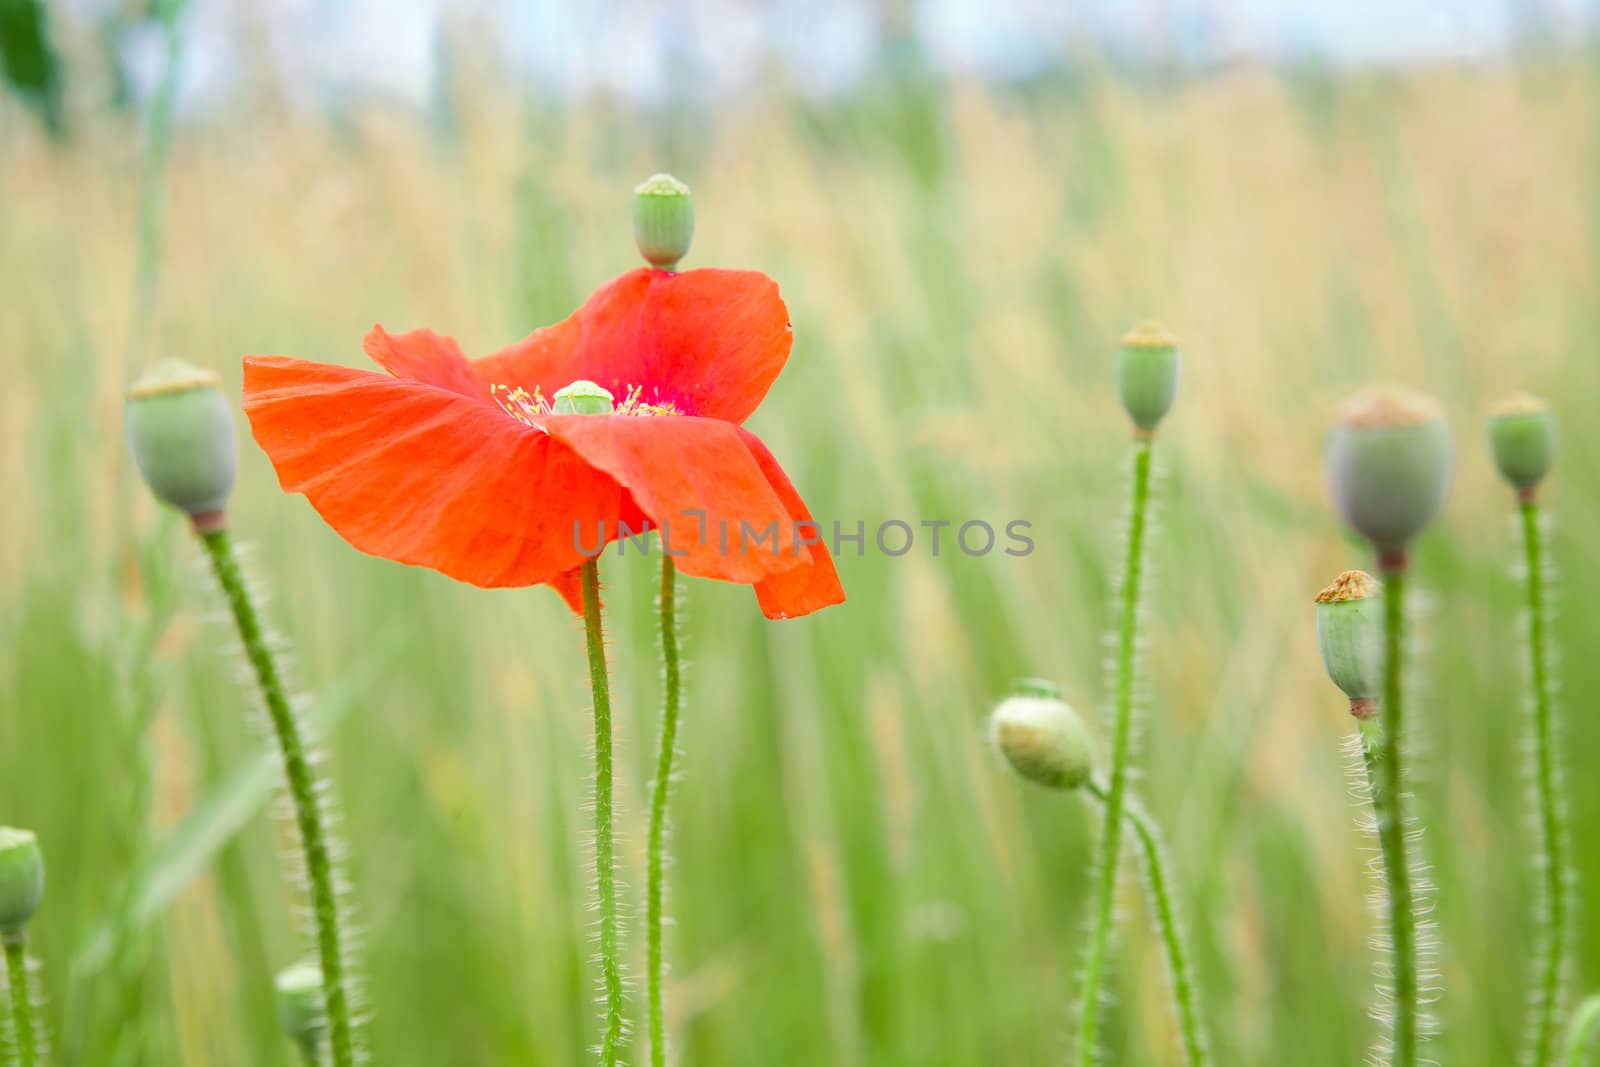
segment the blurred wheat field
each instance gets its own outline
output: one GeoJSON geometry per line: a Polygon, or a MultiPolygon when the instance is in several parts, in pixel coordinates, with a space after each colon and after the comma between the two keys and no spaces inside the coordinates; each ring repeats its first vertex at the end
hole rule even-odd
{"type": "MultiPolygon", "coordinates": [[[[670,888],[671,1023],[681,1063],[964,1065],[1061,1062],[1067,1052],[1092,821],[1080,799],[1024,791],[987,754],[981,720],[1015,675],[1054,677],[1081,711],[1101,714],[1127,433],[1112,384],[1114,340],[1140,317],[1158,316],[1184,339],[1186,379],[1160,443],[1140,789],[1169,832],[1220,1063],[1349,1067],[1370,1044],[1367,856],[1347,782],[1346,713],[1316,660],[1310,599],[1337,571],[1365,563],[1325,504],[1319,454],[1334,402],[1368,379],[1393,379],[1440,395],[1459,437],[1460,469],[1445,521],[1422,543],[1418,800],[1442,946],[1439,1060],[1462,1067],[1514,1062],[1530,936],[1511,506],[1480,440],[1487,405],[1513,388],[1547,395],[1565,434],[1553,492],[1560,671],[1581,900],[1600,893],[1595,703],[1600,466],[1596,372],[1600,67],[1576,55],[1534,63],[1371,72],[1233,70],[1164,85],[1094,75],[1011,90],[945,81],[886,84],[828,103],[758,96],[704,123],[593,105],[562,113],[467,80],[430,116],[372,108],[325,123],[266,108],[179,127],[172,159],[153,351],[217,368],[234,398],[245,352],[359,363],[366,329],[432,326],[480,354],[566,314],[598,283],[634,265],[626,196],[645,174],[669,168],[695,186],[700,222],[689,264],[761,268],[781,283],[797,339],[790,365],[753,421],[823,521],[1031,520],[1032,556],[841,556],[848,603],[802,621],[763,624],[747,591],[695,580],[687,588],[688,687],[670,888]]],[[[121,440],[139,142],[133,123],[102,117],[64,148],[0,113],[2,279],[0,517],[0,821],[38,830],[53,880],[35,932],[56,1048],[68,1064],[289,1064],[271,1015],[270,973],[301,954],[275,858],[284,836],[248,779],[265,743],[250,726],[199,552],[138,488],[121,440]],[[170,907],[140,909],[176,871],[205,857],[170,907]],[[214,857],[194,833],[196,806],[223,828],[214,857]]],[[[580,629],[548,590],[484,592],[355,553],[277,482],[241,424],[243,467],[232,511],[316,713],[336,722],[326,744],[362,926],[379,1064],[572,1064],[596,1038],[587,882],[588,710],[580,629]]],[[[649,563],[608,558],[624,886],[636,913],[643,879],[644,813],[659,702],[649,563]]],[[[1129,877],[1108,1062],[1177,1064],[1158,952],[1129,877]]],[[[1582,922],[1577,977],[1600,983],[1600,938],[1582,922]]]]}

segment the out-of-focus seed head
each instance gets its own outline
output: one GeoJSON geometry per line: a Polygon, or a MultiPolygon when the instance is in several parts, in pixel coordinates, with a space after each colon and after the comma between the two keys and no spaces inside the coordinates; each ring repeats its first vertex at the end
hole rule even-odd
{"type": "Polygon", "coordinates": [[[286,968],[276,976],[274,986],[276,1013],[282,1030],[295,1044],[314,1056],[326,1030],[324,1003],[323,976],[320,966],[313,962],[304,961],[286,968]]]}
{"type": "Polygon", "coordinates": [[[1147,322],[1135,328],[1121,339],[1118,369],[1119,391],[1122,404],[1139,431],[1147,435],[1152,433],[1174,404],[1181,369],[1181,359],[1175,337],[1153,322],[1147,322]]]}
{"type": "Polygon", "coordinates": [[[135,382],[125,401],[126,438],[142,478],[159,499],[195,518],[223,513],[235,480],[237,460],[233,413],[216,375],[175,358],[159,361],[135,382]]]}
{"type": "Polygon", "coordinates": [[[1316,627],[1320,652],[1329,677],[1349,697],[1352,712],[1359,717],[1370,717],[1383,690],[1386,668],[1381,583],[1364,571],[1350,570],[1342,573],[1316,596],[1316,627]]]}
{"type": "Polygon", "coordinates": [[[1079,716],[1062,700],[1055,686],[1035,680],[1027,680],[1017,685],[1014,693],[999,704],[990,718],[990,734],[993,745],[1019,775],[1031,782],[1053,789],[1070,790],[1079,787],[1088,779],[1093,767],[1094,749],[1088,729],[1079,716]]]}
{"type": "Polygon", "coordinates": [[[1530,494],[1542,481],[1554,463],[1557,433],[1554,415],[1543,401],[1527,393],[1519,393],[1506,398],[1493,408],[1488,421],[1488,434],[1495,462],[1502,476],[1521,493],[1530,494]]]}
{"type": "Polygon", "coordinates": [[[663,270],[675,270],[680,260],[687,254],[693,236],[695,217],[692,193],[687,185],[668,174],[656,174],[635,188],[633,206],[633,223],[636,242],[642,255],[653,267],[663,270]]]}
{"type": "Polygon", "coordinates": [[[1391,386],[1374,386],[1357,393],[1342,405],[1327,448],[1328,479],[1334,503],[1347,524],[1375,545],[1381,557],[1402,554],[1409,543],[1438,514],[1447,494],[1454,464],[1454,440],[1436,401],[1422,393],[1391,386]]]}
{"type": "Polygon", "coordinates": [[[45,874],[43,858],[34,834],[30,831],[8,827],[0,827],[0,935],[18,933],[37,911],[42,900],[45,874]]]}
{"type": "Polygon", "coordinates": [[[554,393],[552,408],[554,414],[608,415],[614,412],[614,397],[610,391],[589,380],[577,380],[554,393]]]}

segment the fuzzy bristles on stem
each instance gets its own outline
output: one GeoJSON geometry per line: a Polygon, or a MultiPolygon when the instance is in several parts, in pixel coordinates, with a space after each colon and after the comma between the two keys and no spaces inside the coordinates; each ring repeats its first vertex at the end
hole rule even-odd
{"type": "Polygon", "coordinates": [[[353,1067],[363,1059],[363,1049],[358,1037],[349,978],[337,854],[324,805],[325,786],[321,781],[272,644],[267,635],[226,526],[199,535],[237,627],[238,634],[260,692],[280,754],[299,837],[315,935],[318,965],[321,969],[329,1051],[333,1067],[353,1067]]]}
{"type": "Polygon", "coordinates": [[[1536,870],[1542,895],[1537,910],[1538,948],[1530,992],[1530,1022],[1526,1061],[1532,1067],[1549,1067],[1555,1056],[1557,1019],[1564,1000],[1565,964],[1569,949],[1571,921],[1569,844],[1563,802],[1549,652],[1545,555],[1543,545],[1542,517],[1530,491],[1519,503],[1524,555],[1525,608],[1524,642],[1532,760],[1531,772],[1537,816],[1536,870]]]}
{"type": "Polygon", "coordinates": [[[593,704],[595,759],[595,834],[596,900],[600,917],[599,937],[605,1008],[604,1029],[598,1055],[603,1067],[616,1067],[623,1038],[623,984],[619,953],[619,919],[614,851],[612,710],[602,624],[597,560],[589,559],[582,564],[581,576],[586,640],[593,704]]]}
{"type": "Polygon", "coordinates": [[[1095,882],[1091,929],[1084,959],[1079,1004],[1076,1062],[1081,1067],[1092,1067],[1099,1057],[1099,1020],[1112,931],[1115,924],[1115,903],[1132,747],[1140,589],[1151,471],[1151,441],[1147,438],[1135,438],[1128,531],[1120,601],[1120,617],[1116,648],[1115,699],[1109,770],[1095,882]]]}
{"type": "Polygon", "coordinates": [[[678,602],[675,564],[670,556],[663,554],[658,609],[662,651],[664,699],[655,778],[653,782],[647,848],[647,902],[646,906],[648,1023],[650,1036],[650,1060],[653,1067],[664,1067],[666,1060],[666,1036],[664,998],[665,967],[663,937],[666,856],[667,814],[676,748],[681,699],[681,671],[677,617],[678,602]]]}

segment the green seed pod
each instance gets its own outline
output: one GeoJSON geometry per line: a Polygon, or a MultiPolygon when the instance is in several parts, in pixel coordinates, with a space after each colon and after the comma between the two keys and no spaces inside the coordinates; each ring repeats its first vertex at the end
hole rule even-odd
{"type": "Polygon", "coordinates": [[[274,982],[276,1012],[282,1031],[297,1045],[313,1057],[326,1032],[322,970],[315,962],[305,961],[293,965],[278,973],[274,982]]]}
{"type": "Polygon", "coordinates": [[[1093,745],[1087,728],[1079,717],[1060,697],[1055,686],[1029,681],[1018,686],[1018,692],[1001,702],[991,716],[990,733],[994,747],[1024,779],[1052,789],[1069,790],[1079,787],[1088,779],[1093,767],[1093,745]]]}
{"type": "Polygon", "coordinates": [[[614,399],[611,392],[591,381],[577,379],[554,394],[552,409],[554,414],[609,415],[614,411],[614,399]]]}
{"type": "Polygon", "coordinates": [[[1382,559],[1403,558],[1407,545],[1437,514],[1446,498],[1454,462],[1454,440],[1436,402],[1426,395],[1395,387],[1375,386],[1357,393],[1340,407],[1338,421],[1327,447],[1328,478],[1334,502],[1346,522],[1375,545],[1382,559]]]}
{"type": "Polygon", "coordinates": [[[637,246],[644,257],[654,268],[673,271],[689,249],[693,234],[695,217],[692,193],[687,185],[668,174],[656,174],[635,188],[633,207],[633,223],[637,246]]]}
{"type": "Polygon", "coordinates": [[[36,912],[42,900],[45,873],[43,859],[34,834],[30,831],[0,826],[0,935],[20,932],[36,912]]]}
{"type": "Polygon", "coordinates": [[[158,362],[135,383],[125,402],[126,436],[140,474],[157,497],[199,521],[220,519],[235,480],[237,456],[232,409],[216,375],[174,358],[158,362]]]}
{"type": "Polygon", "coordinates": [[[1180,376],[1181,361],[1175,338],[1152,321],[1136,327],[1122,338],[1118,365],[1119,389],[1122,404],[1140,432],[1145,435],[1151,434],[1173,405],[1180,376]]]}
{"type": "Polygon", "coordinates": [[[1322,658],[1330,678],[1350,700],[1352,714],[1364,719],[1374,713],[1385,682],[1384,620],[1381,598],[1382,584],[1362,570],[1344,571],[1315,597],[1317,637],[1322,658]]]}
{"type": "Polygon", "coordinates": [[[1488,434],[1495,461],[1503,477],[1522,494],[1530,495],[1548,473],[1554,461],[1557,431],[1553,414],[1543,401],[1526,393],[1518,393],[1500,402],[1491,413],[1488,423],[1488,434]]]}

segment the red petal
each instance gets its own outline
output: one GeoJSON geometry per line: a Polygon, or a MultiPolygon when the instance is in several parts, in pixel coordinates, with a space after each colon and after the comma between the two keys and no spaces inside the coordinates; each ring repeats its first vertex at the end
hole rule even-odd
{"type": "Polygon", "coordinates": [[[556,581],[584,560],[575,543],[574,522],[592,531],[598,521],[610,524],[636,511],[617,481],[583,461],[565,444],[520,423],[495,408],[441,388],[358,370],[275,357],[247,357],[244,362],[244,408],[257,441],[270,457],[285,491],[304,493],[327,522],[357,549],[397,561],[429,567],[459,580],[481,586],[516,586],[556,581]]]}
{"type": "MultiPolygon", "coordinates": [[[[804,556],[796,557],[791,516],[733,424],[711,418],[603,416],[553,416],[542,420],[552,436],[567,443],[584,459],[617,480],[656,527],[663,527],[678,566],[688,574],[749,584],[804,564],[804,556]]],[[[585,547],[592,547],[592,526],[584,530],[585,547]]]]}
{"type": "Polygon", "coordinates": [[[580,616],[584,614],[581,574],[581,569],[572,569],[551,580],[549,584],[561,597],[572,612],[580,616]]]}
{"type": "Polygon", "coordinates": [[[742,429],[738,432],[763,473],[799,528],[801,541],[818,540],[805,547],[811,564],[790,569],[756,583],[755,592],[764,614],[771,619],[798,617],[844,601],[846,597],[836,571],[832,556],[820,530],[808,527],[812,522],[811,514],[787,475],[769,449],[752,433],[742,429]]]}
{"type": "Polygon", "coordinates": [[[369,357],[396,377],[438,387],[488,402],[490,398],[487,387],[474,376],[471,363],[464,356],[455,340],[426,329],[391,335],[381,326],[375,326],[364,340],[363,347],[369,357]]]}
{"type": "Polygon", "coordinates": [[[547,398],[576,379],[590,379],[611,391],[620,402],[631,388],[640,387],[645,402],[673,404],[680,413],[741,422],[756,409],[787,360],[792,341],[787,312],[773,280],[758,272],[703,269],[680,273],[641,269],[619,276],[595,292],[583,307],[563,322],[536,331],[522,341],[475,363],[474,370],[483,387],[500,384],[540,390],[547,398]]]}

